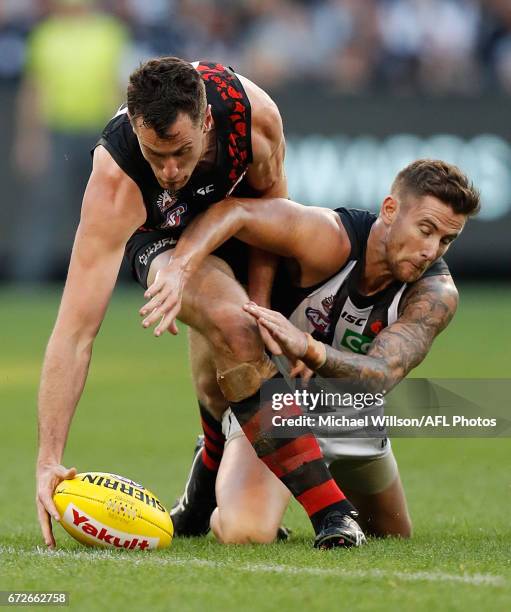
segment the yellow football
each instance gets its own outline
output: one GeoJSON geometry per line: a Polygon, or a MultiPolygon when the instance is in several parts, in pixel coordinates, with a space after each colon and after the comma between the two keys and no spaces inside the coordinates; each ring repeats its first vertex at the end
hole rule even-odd
{"type": "Polygon", "coordinates": [[[60,524],[73,538],[86,545],[131,550],[145,550],[168,547],[171,543],[173,535],[173,525],[170,515],[157,497],[143,486],[126,478],[113,474],[101,472],[84,472],[76,475],[74,479],[62,481],[56,488],[53,499],[61,518],[60,524]]]}

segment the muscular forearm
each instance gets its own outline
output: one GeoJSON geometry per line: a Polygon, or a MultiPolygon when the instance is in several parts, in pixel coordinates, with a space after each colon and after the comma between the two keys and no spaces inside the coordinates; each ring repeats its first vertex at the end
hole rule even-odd
{"type": "Polygon", "coordinates": [[[81,347],[72,341],[52,337],[48,346],[44,363],[39,392],[38,411],[39,450],[38,459],[38,464],[53,463],[60,463],[62,458],[71,422],[85,383],[92,350],[92,342],[88,343],[81,347]]]}
{"type": "Polygon", "coordinates": [[[325,378],[332,378],[346,379],[367,391],[376,392],[388,392],[398,383],[401,378],[398,374],[392,371],[384,360],[379,358],[342,351],[336,350],[330,346],[326,345],[326,359],[323,365],[316,370],[319,375],[325,378]]]}
{"type": "Polygon", "coordinates": [[[357,354],[345,351],[338,351],[330,346],[313,339],[309,334],[308,338],[306,352],[302,359],[305,364],[324,378],[344,379],[368,391],[375,392],[388,392],[401,380],[403,373],[391,368],[385,360],[378,357],[357,354]]]}
{"type": "Polygon", "coordinates": [[[271,302],[271,293],[279,258],[275,255],[266,251],[252,247],[250,251],[250,255],[248,281],[248,293],[251,300],[260,305],[269,307],[271,302]]]}
{"type": "Polygon", "coordinates": [[[180,237],[172,256],[172,264],[181,266],[187,276],[191,275],[200,265],[205,258],[228,239],[236,234],[244,225],[246,217],[243,208],[236,199],[227,199],[213,205],[204,213],[198,217],[188,226],[180,237]]]}

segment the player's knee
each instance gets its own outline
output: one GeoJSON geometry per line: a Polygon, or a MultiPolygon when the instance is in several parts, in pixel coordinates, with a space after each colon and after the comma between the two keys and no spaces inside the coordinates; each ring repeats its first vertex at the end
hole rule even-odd
{"type": "Polygon", "coordinates": [[[398,531],[398,537],[405,538],[403,539],[408,539],[412,537],[413,533],[413,526],[410,518],[406,517],[402,522],[398,531]]]}
{"type": "Polygon", "coordinates": [[[393,533],[391,535],[401,538],[407,539],[412,537],[413,528],[411,519],[407,511],[400,513],[394,517],[392,528],[393,533]]]}
{"type": "Polygon", "coordinates": [[[211,306],[207,315],[207,323],[208,327],[207,334],[208,339],[215,349],[227,352],[236,360],[241,362],[254,360],[260,353],[262,346],[257,326],[251,316],[243,311],[240,305],[223,303],[211,306]]]}
{"type": "Polygon", "coordinates": [[[398,525],[394,526],[385,533],[381,534],[387,537],[393,537],[403,539],[408,539],[412,537],[413,531],[411,521],[400,521],[398,525]]]}
{"type": "Polygon", "coordinates": [[[378,524],[372,524],[368,523],[368,531],[370,535],[380,538],[387,538],[392,537],[406,539],[412,538],[413,528],[411,520],[409,516],[396,515],[378,524]]]}
{"type": "Polygon", "coordinates": [[[225,517],[218,513],[214,521],[212,516],[211,526],[214,534],[219,542],[226,544],[267,544],[275,541],[277,536],[278,526],[274,526],[268,523],[262,523],[254,517],[247,516],[225,517]]]}
{"type": "Polygon", "coordinates": [[[276,367],[265,352],[260,359],[247,363],[242,363],[226,370],[218,371],[217,376],[218,385],[227,401],[230,402],[239,402],[255,394],[260,388],[264,380],[272,378],[276,372],[276,367]]]}

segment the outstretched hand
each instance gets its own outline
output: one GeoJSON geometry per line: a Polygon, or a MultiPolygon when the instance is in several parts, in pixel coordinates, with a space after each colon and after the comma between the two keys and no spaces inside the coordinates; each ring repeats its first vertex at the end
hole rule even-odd
{"type": "Polygon", "coordinates": [[[252,302],[250,302],[243,307],[248,312],[256,319],[259,326],[264,329],[267,330],[273,342],[267,342],[263,334],[263,338],[268,349],[275,355],[280,355],[284,354],[291,362],[296,367],[298,361],[306,354],[308,342],[306,334],[297,328],[280,313],[266,308],[261,307],[252,302]]]}
{"type": "Polygon", "coordinates": [[[55,548],[56,543],[53,534],[51,518],[59,522],[61,518],[53,500],[53,495],[57,486],[62,480],[75,478],[77,472],[75,467],[69,469],[59,464],[53,463],[41,464],[37,466],[37,470],[36,479],[37,483],[36,494],[36,503],[39,523],[45,543],[49,548],[55,548]]]}
{"type": "Polygon", "coordinates": [[[140,315],[144,317],[142,324],[145,329],[157,323],[158,323],[154,330],[154,334],[157,338],[166,330],[175,335],[179,334],[176,323],[176,319],[181,309],[182,299],[185,281],[185,272],[182,266],[175,264],[171,260],[170,264],[157,272],[154,282],[148,288],[144,295],[148,301],[139,311],[140,315]]]}

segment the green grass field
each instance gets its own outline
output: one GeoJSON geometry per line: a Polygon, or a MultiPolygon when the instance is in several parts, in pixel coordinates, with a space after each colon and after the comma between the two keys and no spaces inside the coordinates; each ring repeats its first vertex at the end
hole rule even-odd
{"type": "MultiPolygon", "coordinates": [[[[50,289],[30,292],[0,289],[0,407],[2,416],[0,454],[2,464],[0,520],[0,590],[69,590],[72,610],[136,610],[290,610],[294,608],[317,610],[511,610],[511,439],[397,439],[394,443],[416,530],[410,541],[373,541],[360,550],[315,551],[311,548],[312,532],[300,507],[292,505],[285,522],[295,531],[290,542],[268,546],[223,547],[210,538],[174,542],[170,549],[149,554],[96,551],[82,547],[57,526],[58,553],[44,551],[35,515],[33,470],[36,446],[36,391],[43,352],[55,315],[60,293],[50,289]]],[[[116,293],[95,347],[88,384],[74,422],[65,457],[65,464],[83,470],[103,470],[119,473],[146,484],[170,506],[185,481],[198,424],[187,361],[185,330],[176,338],[155,339],[139,326],[140,291],[120,289],[116,293]]],[[[429,377],[509,378],[511,358],[511,330],[508,324],[511,301],[511,289],[502,287],[462,286],[460,310],[449,329],[440,337],[427,360],[414,374],[429,377]]]]}

